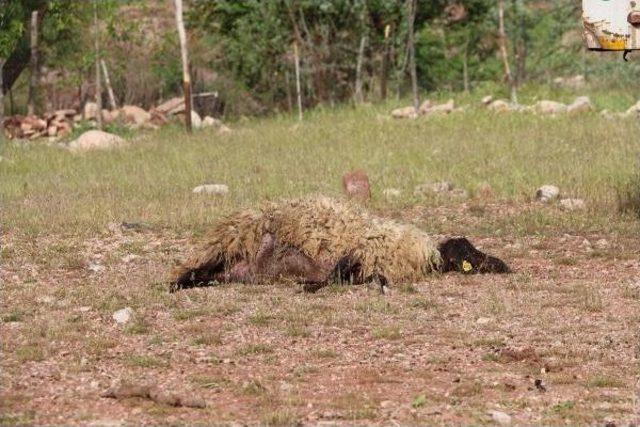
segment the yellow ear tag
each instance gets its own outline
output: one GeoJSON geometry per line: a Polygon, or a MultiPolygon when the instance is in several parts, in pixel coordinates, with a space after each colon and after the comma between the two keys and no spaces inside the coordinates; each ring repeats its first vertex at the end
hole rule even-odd
{"type": "Polygon", "coordinates": [[[465,273],[470,272],[473,268],[472,264],[469,262],[463,259],[462,268],[465,273]]]}

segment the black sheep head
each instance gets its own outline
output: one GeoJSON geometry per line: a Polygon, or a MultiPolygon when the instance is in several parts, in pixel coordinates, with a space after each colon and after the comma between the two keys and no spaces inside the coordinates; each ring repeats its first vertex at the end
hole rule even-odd
{"type": "Polygon", "coordinates": [[[447,240],[440,244],[438,248],[443,262],[441,268],[442,272],[456,271],[465,274],[492,273],[511,273],[512,271],[506,263],[495,257],[485,254],[477,249],[465,238],[453,238],[447,240]]]}

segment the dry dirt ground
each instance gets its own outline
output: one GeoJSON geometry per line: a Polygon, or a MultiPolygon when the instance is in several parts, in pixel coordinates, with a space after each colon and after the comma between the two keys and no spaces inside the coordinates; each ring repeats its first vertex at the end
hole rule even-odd
{"type": "Polygon", "coordinates": [[[637,238],[608,235],[564,235],[503,238],[470,236],[478,246],[507,260],[518,272],[504,276],[435,275],[426,282],[398,287],[385,296],[372,287],[333,286],[312,295],[302,293],[296,284],[259,285],[224,285],[169,294],[161,280],[176,259],[186,256],[196,239],[160,229],[111,227],[93,238],[43,236],[31,240],[11,234],[5,235],[1,263],[2,296],[0,424],[76,424],[89,425],[214,423],[269,424],[493,424],[489,411],[498,410],[512,417],[512,424],[638,424],[638,357],[640,333],[640,243],[637,238]],[[206,408],[173,407],[139,397],[117,400],[99,396],[105,389],[118,382],[155,385],[166,391],[204,399],[206,408]],[[127,306],[136,313],[129,325],[117,325],[111,314],[127,306]]]}

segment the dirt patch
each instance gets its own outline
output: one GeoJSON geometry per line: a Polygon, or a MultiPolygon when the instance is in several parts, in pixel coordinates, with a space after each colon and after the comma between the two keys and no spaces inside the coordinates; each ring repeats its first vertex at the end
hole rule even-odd
{"type": "Polygon", "coordinates": [[[470,236],[473,242],[510,263],[517,273],[505,276],[435,275],[426,282],[398,287],[383,297],[376,288],[333,286],[312,295],[302,293],[297,285],[284,283],[273,286],[224,285],[169,294],[162,280],[172,264],[187,253],[189,236],[146,230],[112,230],[89,240],[57,236],[29,239],[13,235],[5,236],[2,257],[2,361],[1,422],[5,424],[204,423],[232,421],[275,424],[314,423],[325,420],[360,424],[483,423],[491,421],[490,410],[508,413],[516,424],[591,424],[612,421],[621,426],[637,419],[638,330],[640,318],[638,240],[613,235],[492,237],[470,236]],[[100,398],[105,389],[120,381],[138,384],[154,383],[161,390],[203,398],[206,408],[186,408],[134,396],[118,399],[100,398]],[[114,311],[130,306],[136,315],[127,325],[117,325],[111,317],[114,311]]]}

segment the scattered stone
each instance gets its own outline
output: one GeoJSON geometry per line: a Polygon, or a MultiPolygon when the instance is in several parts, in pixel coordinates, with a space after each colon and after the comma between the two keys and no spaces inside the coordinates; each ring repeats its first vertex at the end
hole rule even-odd
{"type": "Polygon", "coordinates": [[[148,385],[142,385],[123,383],[123,384],[112,387],[101,394],[102,398],[111,398],[120,399],[136,397],[148,399],[158,403],[176,407],[205,408],[207,403],[201,398],[188,395],[185,393],[181,394],[165,392],[156,386],[148,385]]]}
{"type": "Polygon", "coordinates": [[[120,108],[119,113],[125,122],[135,127],[141,126],[145,124],[151,120],[151,114],[140,107],[133,105],[125,105],[120,108]]]}
{"type": "Polygon", "coordinates": [[[87,268],[90,271],[94,273],[100,273],[106,270],[106,267],[102,265],[95,263],[90,263],[87,268]]]}
{"type": "Polygon", "coordinates": [[[433,105],[433,104],[430,100],[426,100],[420,105],[419,110],[419,114],[426,114],[433,105]]]}
{"type": "Polygon", "coordinates": [[[482,104],[486,106],[490,105],[493,101],[494,99],[492,95],[488,95],[484,97],[483,97],[481,101],[482,104]]]}
{"type": "Polygon", "coordinates": [[[581,199],[566,198],[568,199],[564,199],[560,200],[560,207],[565,210],[570,211],[582,210],[586,209],[586,203],[581,199]]]}
{"type": "Polygon", "coordinates": [[[507,426],[511,425],[512,419],[509,415],[503,412],[495,410],[491,410],[493,411],[489,411],[489,416],[490,414],[493,420],[493,421],[502,426],[507,426]]]}
{"type": "Polygon", "coordinates": [[[441,114],[448,114],[454,111],[455,107],[455,103],[453,99],[450,99],[450,100],[443,104],[431,106],[427,111],[427,114],[434,114],[432,113],[441,114]]]}
{"type": "Polygon", "coordinates": [[[558,198],[560,193],[559,188],[553,185],[544,185],[536,191],[536,200],[543,202],[547,202],[552,201],[558,198]]]}
{"type": "Polygon", "coordinates": [[[391,114],[393,118],[399,119],[408,118],[414,119],[418,116],[417,112],[413,106],[407,106],[409,107],[405,107],[392,110],[391,114]]]}
{"type": "Polygon", "coordinates": [[[112,317],[115,321],[118,324],[122,325],[126,324],[131,321],[134,315],[134,311],[129,307],[125,307],[127,308],[121,309],[113,313],[112,317]]]}
{"type": "Polygon", "coordinates": [[[193,129],[200,129],[202,126],[202,121],[199,115],[196,111],[192,110],[191,113],[191,120],[193,129]]]}
{"type": "Polygon", "coordinates": [[[208,194],[222,196],[229,194],[229,187],[224,184],[203,184],[205,185],[200,185],[195,188],[191,191],[196,194],[208,194]]]}
{"type": "Polygon", "coordinates": [[[232,129],[227,126],[223,124],[221,124],[219,128],[217,133],[222,135],[223,134],[228,134],[232,132],[232,129]]]}
{"type": "Polygon", "coordinates": [[[85,132],[76,139],[68,143],[67,148],[72,151],[76,152],[79,151],[92,150],[96,149],[101,150],[110,149],[116,147],[122,146],[126,144],[125,140],[118,136],[113,134],[98,130],[90,130],[85,132]]]}
{"type": "Polygon", "coordinates": [[[85,120],[89,120],[96,119],[98,111],[98,107],[96,103],[92,102],[87,102],[84,106],[82,115],[84,119],[85,120]]]}
{"type": "Polygon", "coordinates": [[[589,112],[595,110],[591,102],[589,97],[585,96],[580,96],[571,104],[567,108],[567,113],[572,114],[577,114],[589,112]]]}
{"type": "Polygon", "coordinates": [[[356,199],[362,201],[368,201],[371,197],[371,192],[370,183],[366,172],[360,170],[346,173],[342,178],[343,190],[349,199],[356,199]]]}
{"type": "Polygon", "coordinates": [[[597,240],[594,245],[597,249],[604,250],[602,249],[607,249],[610,245],[609,241],[606,239],[602,238],[602,239],[597,240]]]}
{"type": "Polygon", "coordinates": [[[221,123],[223,122],[218,119],[214,118],[210,116],[205,116],[202,121],[202,126],[203,128],[210,127],[220,127],[224,124],[221,123]]]}
{"type": "Polygon", "coordinates": [[[450,182],[446,181],[437,182],[421,184],[415,187],[414,192],[415,195],[424,195],[427,193],[433,193],[440,194],[452,191],[454,189],[454,185],[450,182]]]}
{"type": "Polygon", "coordinates": [[[497,112],[507,112],[512,111],[513,108],[512,108],[511,104],[504,100],[495,100],[487,105],[487,108],[492,111],[497,112]]]}
{"type": "Polygon", "coordinates": [[[564,104],[559,102],[547,100],[541,100],[534,105],[534,111],[540,114],[553,115],[565,113],[567,112],[567,106],[564,104]]]}
{"type": "Polygon", "coordinates": [[[491,318],[485,317],[481,317],[476,320],[476,324],[481,325],[485,325],[490,323],[494,320],[491,318]]]}
{"type": "Polygon", "coordinates": [[[399,189],[393,188],[388,188],[383,190],[383,194],[386,199],[393,199],[398,198],[400,197],[402,193],[399,189]]]}

